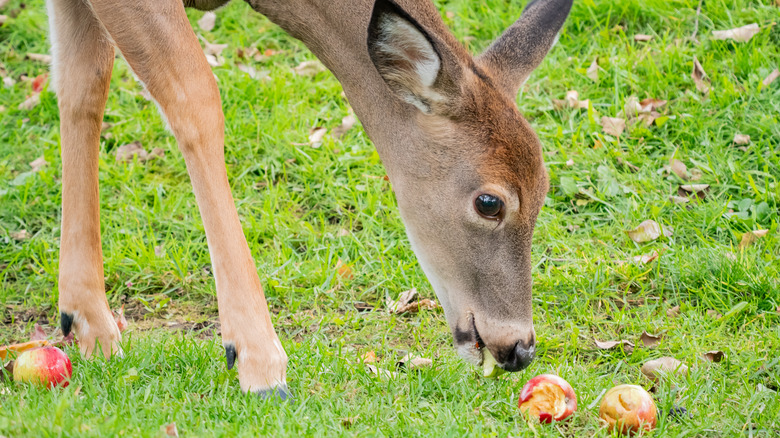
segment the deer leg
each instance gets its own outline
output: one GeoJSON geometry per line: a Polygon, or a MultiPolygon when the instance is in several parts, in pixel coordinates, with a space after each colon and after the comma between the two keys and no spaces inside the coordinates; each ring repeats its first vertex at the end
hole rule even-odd
{"type": "Polygon", "coordinates": [[[92,8],[138,77],[142,81],[165,115],[185,160],[204,225],[215,277],[223,340],[229,368],[237,363],[240,385],[244,391],[287,398],[286,381],[287,356],[273,328],[268,308],[254,263],[241,227],[228,182],[224,159],[224,118],[216,82],[188,20],[181,0],[138,0],[130,2],[111,0],[91,0],[92,8]]]}
{"type": "Polygon", "coordinates": [[[63,333],[68,334],[72,329],[79,338],[81,352],[89,358],[99,344],[105,358],[119,351],[120,334],[108,304],[105,293],[100,228],[98,173],[99,138],[114,58],[114,49],[97,20],[84,2],[77,0],[50,0],[48,4],[51,32],[54,82],[57,92],[61,123],[62,195],[62,221],[59,272],[59,304],[63,333]]]}

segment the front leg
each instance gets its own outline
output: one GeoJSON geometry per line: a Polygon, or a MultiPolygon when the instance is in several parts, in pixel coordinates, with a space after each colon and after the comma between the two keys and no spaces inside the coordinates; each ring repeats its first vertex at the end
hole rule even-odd
{"type": "Polygon", "coordinates": [[[274,394],[283,399],[288,397],[286,386],[287,357],[273,328],[268,308],[254,263],[242,229],[229,186],[224,159],[224,117],[215,79],[189,23],[181,0],[137,0],[130,2],[111,0],[91,0],[93,10],[137,76],[142,81],[165,115],[183,154],[203,221],[215,277],[220,318],[228,365],[237,364],[241,389],[263,395],[274,394]]]}

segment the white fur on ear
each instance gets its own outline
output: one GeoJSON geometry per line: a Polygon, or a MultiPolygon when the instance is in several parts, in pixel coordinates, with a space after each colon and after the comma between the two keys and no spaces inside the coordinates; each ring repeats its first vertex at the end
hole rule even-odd
{"type": "Polygon", "coordinates": [[[389,86],[407,102],[415,106],[425,113],[431,113],[431,103],[443,101],[444,97],[433,88],[441,67],[441,60],[428,39],[416,26],[397,15],[385,14],[379,21],[379,31],[373,48],[375,57],[379,59],[378,70],[389,86]]]}

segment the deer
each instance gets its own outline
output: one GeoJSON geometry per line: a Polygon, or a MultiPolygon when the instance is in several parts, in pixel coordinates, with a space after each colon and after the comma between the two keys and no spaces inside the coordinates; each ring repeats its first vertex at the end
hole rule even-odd
{"type": "MultiPolygon", "coordinates": [[[[441,304],[458,356],[478,366],[489,352],[503,369],[512,372],[526,368],[535,357],[536,334],[533,327],[531,246],[534,227],[549,186],[540,139],[516,107],[517,92],[553,46],[572,6],[572,0],[531,0],[518,19],[482,53],[473,57],[447,28],[431,0],[246,0],[249,6],[304,43],[338,79],[354,111],[377,150],[391,182],[410,245],[441,304]]],[[[186,6],[211,11],[230,0],[48,0],[53,86],[58,99],[62,168],[62,207],[58,299],[62,332],[78,336],[80,353],[85,357],[122,355],[121,336],[106,298],[101,242],[98,170],[101,128],[116,48],[153,98],[173,134],[184,159],[205,230],[215,283],[222,340],[228,369],[237,366],[240,389],[265,398],[292,399],[286,376],[288,357],[273,326],[263,289],[240,223],[227,176],[224,155],[225,120],[217,84],[185,13],[186,6]]]]}

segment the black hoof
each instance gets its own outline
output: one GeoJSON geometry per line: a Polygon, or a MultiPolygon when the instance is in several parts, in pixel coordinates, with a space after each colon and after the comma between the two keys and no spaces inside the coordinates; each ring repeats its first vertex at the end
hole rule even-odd
{"type": "Polygon", "coordinates": [[[236,357],[236,350],[234,345],[231,343],[229,344],[224,344],[225,352],[226,356],[227,368],[228,370],[232,369],[235,363],[236,357]]]}
{"type": "Polygon", "coordinates": [[[65,312],[61,312],[61,329],[63,333],[63,336],[68,336],[71,331],[73,320],[73,316],[70,314],[65,312]]]}
{"type": "Polygon", "coordinates": [[[277,387],[264,390],[259,390],[252,392],[259,397],[263,400],[267,400],[268,399],[277,401],[281,401],[290,403],[294,403],[294,399],[291,393],[286,385],[281,385],[277,387]]]}

